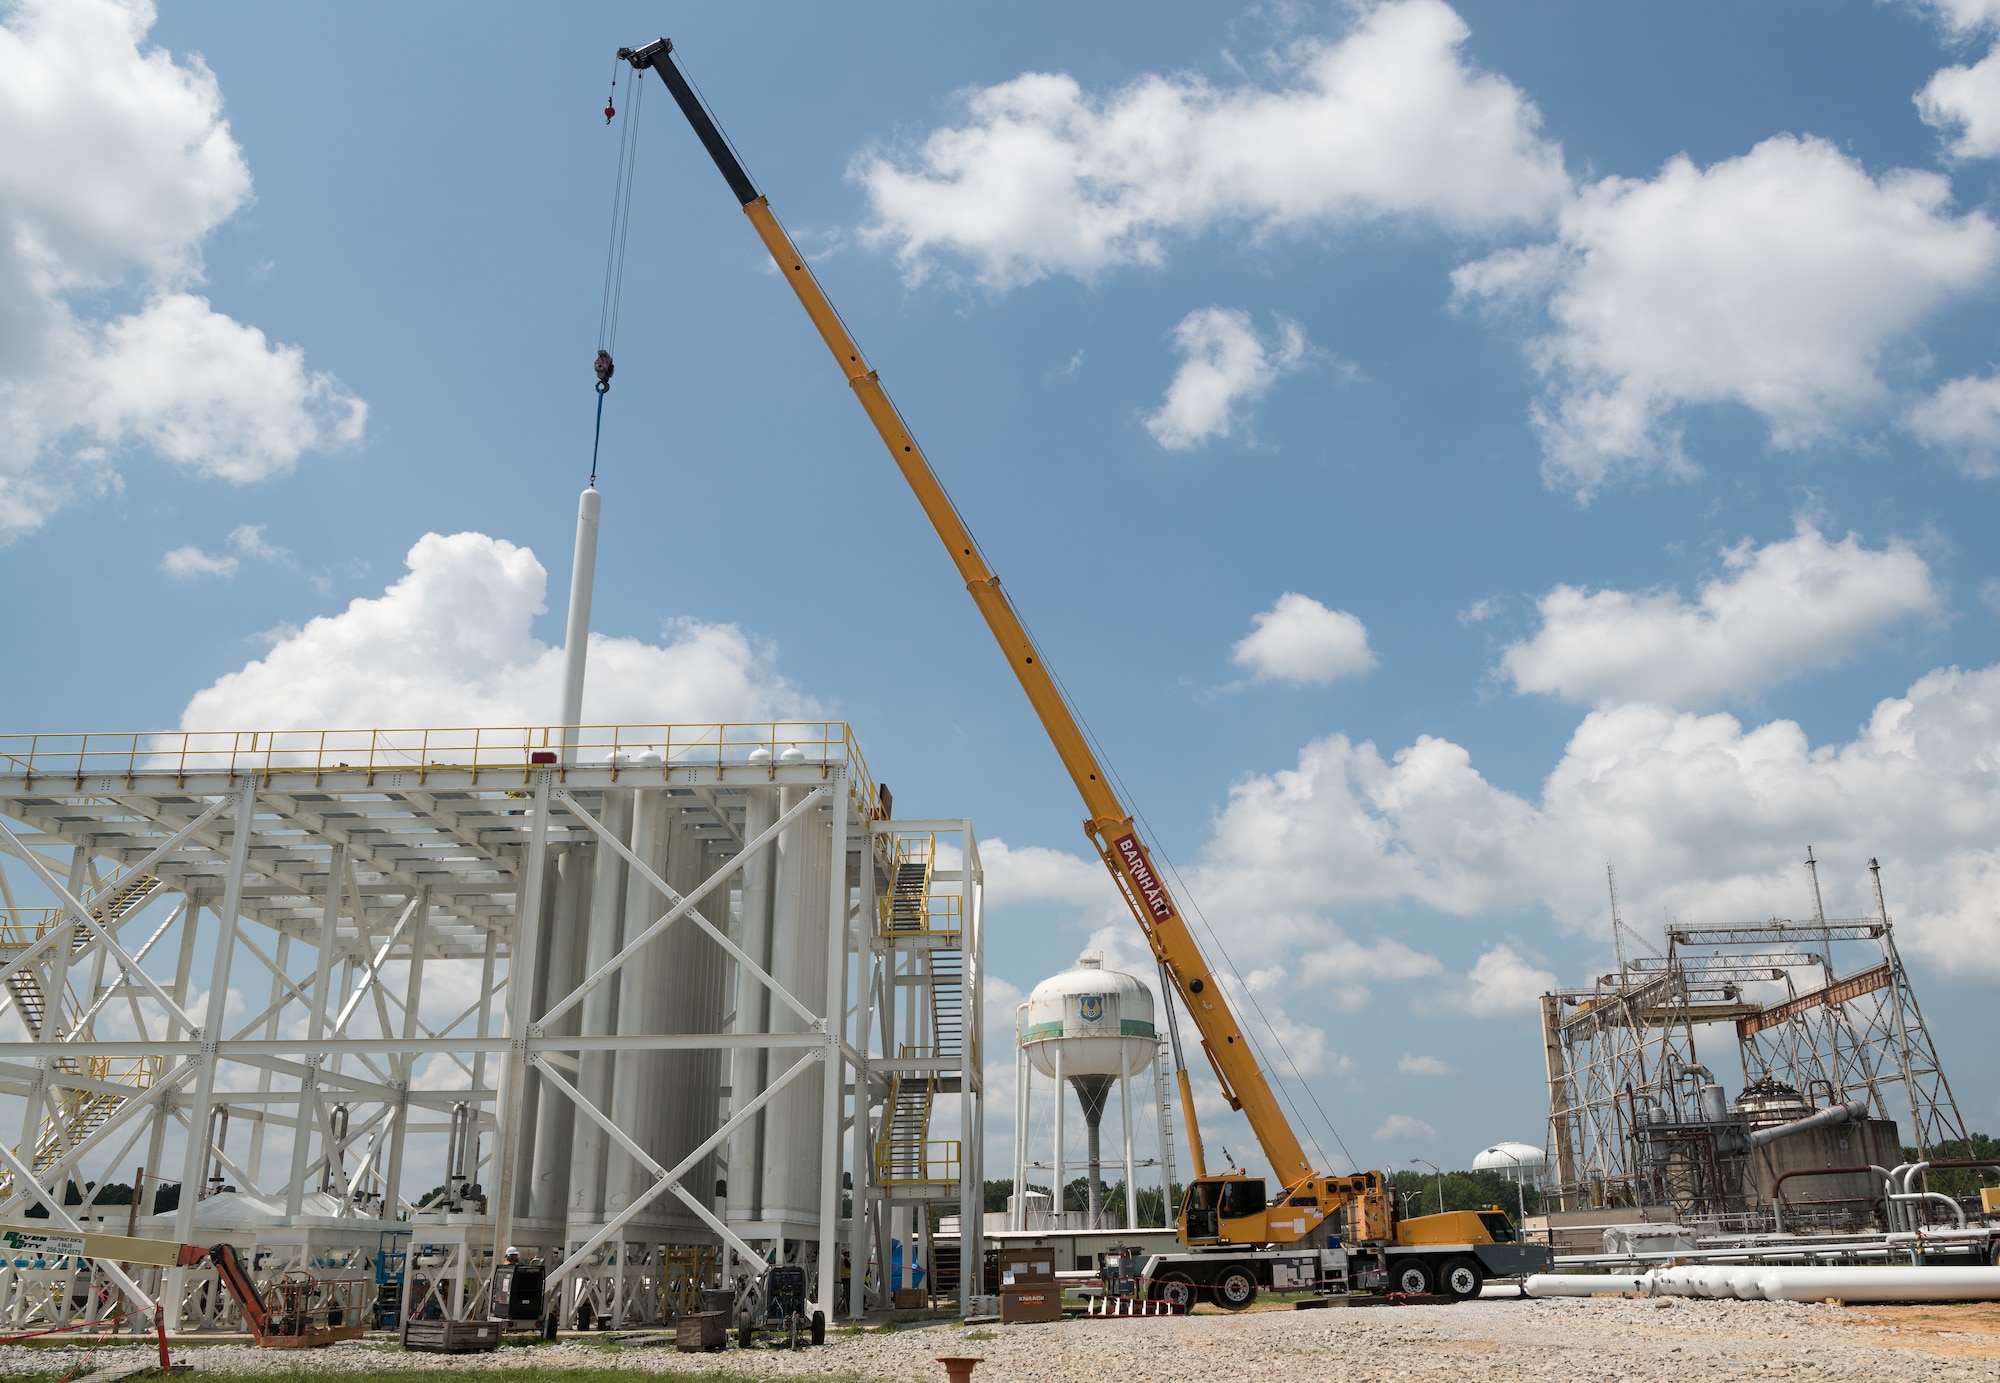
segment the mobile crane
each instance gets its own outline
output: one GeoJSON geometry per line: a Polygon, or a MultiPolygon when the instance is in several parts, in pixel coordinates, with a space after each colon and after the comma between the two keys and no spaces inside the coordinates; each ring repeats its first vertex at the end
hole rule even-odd
{"type": "Polygon", "coordinates": [[[823,339],[943,544],[1086,804],[1085,831],[1122,892],[1168,983],[1194,1021],[1204,1053],[1230,1107],[1244,1113],[1280,1185],[1274,1198],[1264,1180],[1233,1170],[1211,1175],[1206,1169],[1189,1079],[1167,1001],[1180,1092],[1195,1171],[1178,1213],[1177,1234],[1187,1252],[1151,1256],[1130,1275],[1144,1295],[1186,1307],[1203,1295],[1232,1310],[1250,1305],[1261,1288],[1340,1287],[1476,1298],[1485,1277],[1547,1269],[1549,1251],[1519,1243],[1497,1208],[1398,1219],[1393,1189],[1379,1170],[1334,1177],[1313,1169],[1186,921],[1039,652],[914,438],[801,255],[673,58],[673,44],[662,38],[616,52],[635,72],[657,72],[823,339]]]}

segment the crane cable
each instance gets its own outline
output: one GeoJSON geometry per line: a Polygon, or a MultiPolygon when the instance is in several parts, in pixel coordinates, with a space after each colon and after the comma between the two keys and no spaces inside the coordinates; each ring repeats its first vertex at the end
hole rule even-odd
{"type": "MultiPolygon", "coordinates": [[[[613,357],[619,325],[623,278],[639,133],[639,120],[644,88],[643,74],[636,74],[630,88],[629,106],[620,125],[620,141],[598,335],[598,348],[594,366],[597,399],[595,427],[589,485],[595,487],[601,443],[603,405],[615,367],[613,357]]],[[[618,115],[614,100],[608,99],[605,109],[607,125],[618,115]]],[[[614,62],[612,84],[614,96],[618,75],[618,64],[614,62]]]]}
{"type": "MultiPolygon", "coordinates": [[[[1148,849],[1160,858],[1174,882],[1176,897],[1191,909],[1233,978],[1280,1052],[1296,1083],[1304,1089],[1325,1128],[1355,1170],[1360,1168],[1303,1073],[1203,911],[1113,763],[1101,740],[1082,714],[1052,664],[1045,656],[1041,662],[1067,707],[1144,834],[1152,839],[1148,849]]],[[[1292,1109],[1293,1116],[1318,1154],[1321,1167],[1329,1163],[1310,1125],[1306,1121],[1285,1081],[1274,1082],[1276,1093],[1292,1109]]],[[[1252,1029],[1246,1026],[1242,1032],[1262,1065],[1271,1065],[1252,1029]]],[[[1023,618],[1021,624],[1040,658],[1039,643],[1023,618]]],[[[1162,994],[1163,1002],[1172,1003],[1172,994],[1162,994]]]]}

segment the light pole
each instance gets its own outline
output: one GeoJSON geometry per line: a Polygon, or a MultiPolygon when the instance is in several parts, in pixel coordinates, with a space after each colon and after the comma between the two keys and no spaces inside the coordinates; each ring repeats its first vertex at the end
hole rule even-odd
{"type": "Polygon", "coordinates": [[[1439,1211],[1441,1215],[1444,1211],[1444,1174],[1440,1168],[1424,1159],[1412,1158],[1410,1164],[1427,1166],[1438,1175],[1438,1189],[1439,1211]]]}
{"type": "Polygon", "coordinates": [[[1519,1219],[1517,1223],[1524,1226],[1525,1220],[1524,1168],[1519,1157],[1513,1154],[1507,1154],[1511,1159],[1515,1168],[1514,1177],[1517,1187],[1517,1202],[1519,1210],[1519,1219]]]}

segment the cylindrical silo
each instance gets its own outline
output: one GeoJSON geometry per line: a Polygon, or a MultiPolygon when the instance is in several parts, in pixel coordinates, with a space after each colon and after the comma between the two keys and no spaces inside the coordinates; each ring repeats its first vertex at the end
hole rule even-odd
{"type": "MultiPolygon", "coordinates": [[[[622,946],[625,890],[629,867],[621,855],[607,847],[599,847],[594,864],[584,968],[586,977],[610,961],[622,946]]],[[[569,1219],[581,1228],[603,1222],[605,1179],[609,1137],[594,1119],[580,1118],[575,1122],[570,1172],[569,1219]]],[[[615,1033],[621,980],[615,973],[580,1003],[582,1035],[605,1036],[615,1033]]],[[[600,1111],[610,1108],[616,1053],[582,1052],[577,1083],[580,1093],[600,1111]]],[[[632,792],[611,791],[604,794],[601,822],[617,839],[629,841],[633,814],[632,792]]]]}
{"type": "MultiPolygon", "coordinates": [[[[825,1003],[831,836],[829,812],[818,807],[802,814],[779,837],[773,892],[773,932],[770,974],[809,1009],[818,1014],[825,1003]]],[[[762,1163],[762,1219],[804,1224],[818,1222],[824,1066],[816,1066],[802,1074],[768,1103],[762,1163]]],[[[802,1032],[808,1025],[790,1005],[773,1003],[768,1030],[775,1032],[802,1032]]],[[[779,812],[791,810],[810,790],[804,786],[782,787],[779,812]]]]}
{"type": "MultiPolygon", "coordinates": [[[[558,853],[549,872],[554,882],[551,905],[544,913],[543,939],[544,975],[533,1009],[539,1014],[572,991],[582,977],[589,926],[592,876],[596,851],[588,846],[570,845],[558,853]]],[[[567,1214],[576,1109],[568,1097],[543,1089],[533,1124],[535,1135],[528,1214],[531,1220],[561,1223],[567,1214]]],[[[549,1030],[550,1035],[577,1034],[582,1016],[578,1006],[559,1017],[549,1030]]]]}
{"type": "MultiPolygon", "coordinates": [[[[661,1054],[655,1051],[621,1051],[613,1072],[610,1120],[651,1155],[659,1142],[658,1129],[663,1091],[661,1084],[661,1054]]],[[[616,1030],[620,1036],[631,1037],[665,1031],[667,1005],[667,940],[663,936],[645,945],[624,965],[616,1030]]],[[[635,792],[631,841],[632,853],[656,873],[664,875],[673,811],[672,798],[665,789],[646,789],[635,792]]],[[[615,1143],[607,1152],[604,1209],[606,1218],[618,1215],[654,1184],[655,1177],[615,1143]]],[[[628,872],[624,911],[626,944],[637,938],[669,903],[637,869],[628,872]]],[[[657,1200],[636,1220],[635,1225],[655,1225],[664,1208],[657,1200]]]]}
{"type": "MultiPolygon", "coordinates": [[[[714,1048],[657,1052],[658,1078],[649,1130],[648,1152],[665,1168],[677,1166],[720,1127],[722,1054],[714,1048]]],[[[663,1001],[657,1032],[669,1034],[717,1033],[721,1028],[728,1002],[729,958],[717,941],[695,921],[684,917],[656,944],[662,948],[660,982],[663,1001]]],[[[700,834],[690,809],[675,807],[667,831],[668,852],[663,877],[682,896],[692,893],[721,861],[719,851],[700,834]]],[[[679,1198],[670,1195],[655,1202],[660,1221],[683,1234],[686,1241],[712,1242],[714,1231],[679,1198]]],[[[681,1184],[705,1206],[713,1206],[717,1160],[711,1152],[684,1175],[681,1184]]],[[[696,905],[703,919],[727,933],[728,889],[719,886],[696,905]]],[[[666,907],[662,901],[639,925],[648,925],[666,907]]]]}
{"type": "MultiPolygon", "coordinates": [[[[769,972],[774,927],[773,904],[777,854],[769,847],[748,860],[741,871],[738,943],[757,965],[769,972]]],[[[734,1224],[761,1218],[764,1138],[767,1111],[761,1109],[732,1135],[729,1155],[728,1218],[734,1224]]],[[[774,1000],[767,986],[739,968],[735,988],[736,1033],[767,1033],[774,1000]]],[[[731,1084],[732,1110],[740,1110],[761,1094],[771,1077],[769,1050],[740,1048],[735,1050],[731,1084]]],[[[779,788],[754,786],[745,792],[745,841],[756,839],[777,820],[779,788]]]]}

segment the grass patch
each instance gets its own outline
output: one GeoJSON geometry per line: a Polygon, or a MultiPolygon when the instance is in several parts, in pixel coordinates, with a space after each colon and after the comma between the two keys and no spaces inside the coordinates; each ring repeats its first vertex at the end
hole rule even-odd
{"type": "MultiPolygon", "coordinates": [[[[760,1383],[766,1376],[690,1360],[687,1369],[623,1369],[615,1367],[530,1367],[478,1368],[478,1383],[608,1383],[612,1380],[700,1379],[702,1383],[760,1383]]],[[[325,1383],[336,1376],[342,1383],[411,1383],[412,1378],[431,1371],[355,1369],[332,1371],[313,1370],[258,1375],[258,1383],[325,1383]]],[[[817,1375],[827,1383],[868,1383],[861,1375],[845,1374],[817,1375]]],[[[439,1356],[438,1373],[458,1367],[453,1356],[439,1356]]],[[[38,1379],[36,1383],[55,1383],[59,1373],[38,1379]]],[[[18,1376],[7,1376],[7,1383],[14,1383],[18,1376]]]]}
{"type": "Polygon", "coordinates": [[[965,1333],[961,1338],[970,1341],[980,1341],[997,1339],[998,1335],[994,1331],[976,1330],[965,1333]]]}

